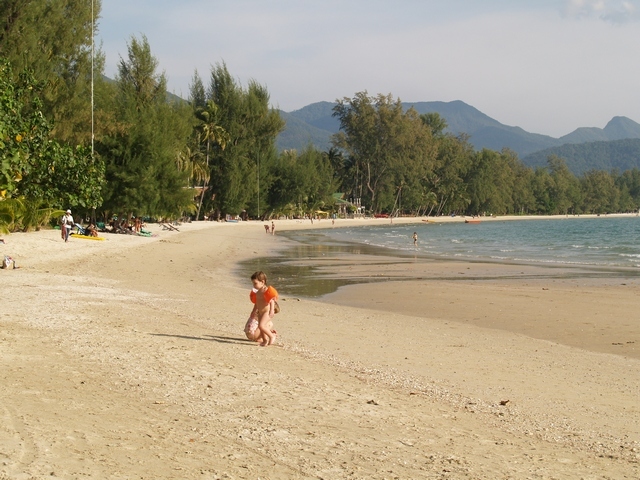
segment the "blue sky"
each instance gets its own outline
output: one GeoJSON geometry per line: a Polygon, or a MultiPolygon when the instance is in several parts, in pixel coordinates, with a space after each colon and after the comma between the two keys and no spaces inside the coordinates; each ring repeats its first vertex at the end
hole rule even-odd
{"type": "Polygon", "coordinates": [[[195,0],[103,0],[96,41],[106,55],[106,75],[114,77],[120,57],[126,57],[130,37],[146,35],[160,70],[167,74],[169,90],[186,98],[195,69],[208,86],[211,66],[224,61],[231,74],[244,86],[252,79],[268,88],[273,106],[289,112],[319,101],[333,101],[366,90],[371,94],[386,93],[407,102],[461,100],[503,123],[559,138],[579,127],[604,127],[613,116],[624,115],[640,123],[640,0],[195,0]]]}

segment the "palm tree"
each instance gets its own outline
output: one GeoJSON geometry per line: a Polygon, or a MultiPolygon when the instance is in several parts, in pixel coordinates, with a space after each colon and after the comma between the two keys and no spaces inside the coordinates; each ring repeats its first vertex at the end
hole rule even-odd
{"type": "Polygon", "coordinates": [[[201,142],[206,143],[206,158],[205,167],[207,174],[201,178],[203,183],[197,213],[196,220],[199,218],[205,191],[207,189],[210,178],[209,162],[212,145],[212,143],[217,144],[223,151],[230,140],[230,136],[223,127],[219,125],[217,117],[218,107],[213,101],[208,100],[206,107],[201,108],[196,112],[196,116],[200,119],[202,123],[199,127],[201,134],[200,138],[201,142]]]}
{"type": "Polygon", "coordinates": [[[185,150],[179,153],[176,162],[179,170],[189,173],[190,186],[196,186],[194,185],[207,181],[208,183],[210,172],[206,169],[205,157],[198,151],[194,151],[189,147],[185,147],[185,150]]]}
{"type": "Polygon", "coordinates": [[[345,160],[342,151],[335,147],[331,147],[328,151],[322,153],[331,165],[334,171],[334,176],[340,178],[344,170],[345,164],[345,160]]]}
{"type": "Polygon", "coordinates": [[[4,199],[0,200],[0,233],[10,233],[13,228],[17,215],[17,211],[19,207],[18,202],[14,199],[4,199]]]}
{"type": "Polygon", "coordinates": [[[44,206],[43,202],[39,199],[31,200],[24,198],[10,198],[0,201],[0,233],[8,233],[19,230],[26,232],[33,228],[37,231],[44,225],[48,223],[51,217],[62,215],[64,211],[44,206]]]}

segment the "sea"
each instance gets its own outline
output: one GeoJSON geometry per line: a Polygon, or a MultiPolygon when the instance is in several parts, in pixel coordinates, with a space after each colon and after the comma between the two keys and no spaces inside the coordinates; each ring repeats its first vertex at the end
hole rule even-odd
{"type": "Polygon", "coordinates": [[[561,267],[590,275],[633,277],[640,276],[640,216],[618,216],[581,217],[571,216],[566,218],[480,221],[480,223],[448,222],[428,222],[408,224],[385,224],[282,232],[293,242],[280,256],[255,260],[241,267],[245,276],[252,268],[272,272],[278,279],[279,290],[285,293],[314,297],[331,293],[343,285],[371,281],[367,279],[341,279],[327,273],[332,266],[341,263],[339,259],[353,254],[429,260],[446,260],[534,265],[554,268],[561,267]],[[417,246],[412,240],[414,232],[418,235],[417,246]]]}
{"type": "Polygon", "coordinates": [[[393,250],[423,254],[432,257],[470,260],[503,261],[550,264],[640,268],[640,217],[609,217],[530,220],[488,221],[477,224],[455,223],[426,223],[422,225],[391,225],[334,229],[325,233],[332,239],[378,246],[393,250]],[[414,246],[412,236],[415,231],[418,236],[418,245],[414,246]]]}

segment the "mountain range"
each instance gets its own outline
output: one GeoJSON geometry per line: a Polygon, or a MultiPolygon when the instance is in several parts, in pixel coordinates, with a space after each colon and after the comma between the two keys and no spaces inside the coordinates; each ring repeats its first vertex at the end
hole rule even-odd
{"type": "MultiPolygon", "coordinates": [[[[627,139],[640,139],[640,124],[626,117],[618,116],[612,118],[604,128],[582,127],[559,138],[528,132],[519,127],[505,125],[481,112],[472,106],[458,100],[450,102],[430,102],[402,103],[405,109],[412,107],[420,114],[435,112],[445,119],[448,126],[445,131],[456,135],[464,133],[469,136],[469,142],[478,150],[485,148],[499,151],[506,147],[516,152],[526,165],[528,158],[534,159],[531,165],[536,167],[540,162],[540,156],[528,157],[536,152],[544,151],[547,156],[556,153],[554,149],[569,144],[602,143],[627,139]]],[[[278,136],[276,143],[279,150],[295,149],[300,151],[310,144],[323,151],[328,150],[331,145],[330,137],[339,131],[339,121],[332,116],[335,103],[329,102],[317,102],[292,112],[279,111],[286,124],[285,130],[278,136]]],[[[604,165],[610,163],[612,168],[621,168],[614,159],[605,163],[601,158],[597,163],[604,165]]],[[[605,154],[615,150],[598,145],[596,149],[605,154]]],[[[596,167],[585,166],[577,169],[581,172],[596,167]]],[[[640,160],[636,159],[634,166],[640,166],[640,160]]],[[[571,170],[578,174],[575,168],[571,170]]]]}

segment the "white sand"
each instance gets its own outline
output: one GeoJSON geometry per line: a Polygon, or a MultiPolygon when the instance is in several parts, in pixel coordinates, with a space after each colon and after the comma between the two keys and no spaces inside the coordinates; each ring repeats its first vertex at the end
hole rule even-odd
{"type": "MultiPolygon", "coordinates": [[[[274,319],[280,335],[279,346],[263,348],[245,341],[241,331],[251,306],[248,300],[249,280],[242,284],[233,275],[235,262],[276,251],[287,243],[277,232],[289,228],[311,228],[310,222],[277,221],[276,235],[265,235],[261,222],[231,224],[203,223],[184,225],[179,233],[153,228],[156,238],[109,235],[104,242],[75,239],[65,244],[55,231],[8,235],[0,253],[13,255],[21,269],[0,271],[4,305],[0,319],[0,479],[63,478],[284,478],[444,478],[463,479],[640,478],[640,360],[593,346],[593,329],[584,348],[544,337],[549,325],[570,317],[574,326],[601,297],[604,314],[620,320],[616,325],[598,324],[603,333],[618,332],[626,350],[640,344],[636,286],[562,284],[548,289],[516,282],[461,286],[439,283],[423,292],[426,306],[421,313],[401,306],[390,313],[366,303],[358,308],[282,296],[282,312],[274,319]],[[520,332],[507,326],[525,316],[529,325],[520,332]],[[472,319],[485,316],[499,319],[494,326],[472,319]],[[465,294],[466,310],[456,296],[465,294]]],[[[402,295],[392,283],[372,292],[372,299],[402,295]]],[[[312,228],[331,226],[329,221],[321,221],[312,228]]]]}

